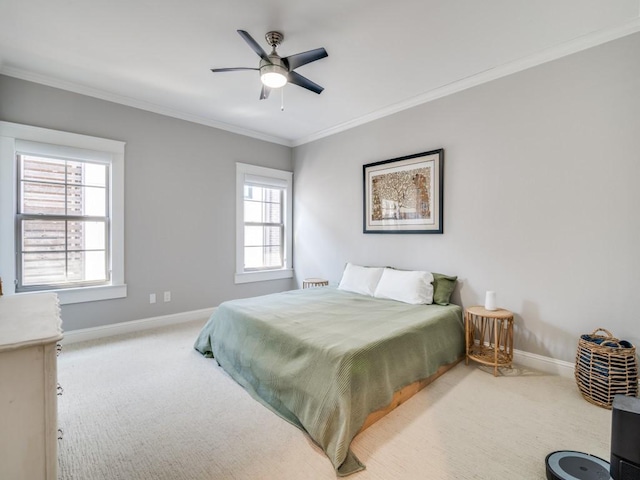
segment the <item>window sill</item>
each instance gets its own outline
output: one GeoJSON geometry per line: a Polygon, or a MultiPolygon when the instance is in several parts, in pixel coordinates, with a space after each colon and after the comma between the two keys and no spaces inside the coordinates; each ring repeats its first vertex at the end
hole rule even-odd
{"type": "Polygon", "coordinates": [[[279,270],[262,271],[252,272],[235,273],[235,284],[249,283],[254,282],[293,278],[293,269],[283,269],[279,270]]]}
{"type": "Polygon", "coordinates": [[[18,293],[15,295],[30,295],[40,293],[57,293],[61,305],[106,300],[120,298],[125,298],[127,295],[127,284],[120,285],[110,285],[90,287],[84,287],[64,289],[41,290],[39,291],[18,293]]]}

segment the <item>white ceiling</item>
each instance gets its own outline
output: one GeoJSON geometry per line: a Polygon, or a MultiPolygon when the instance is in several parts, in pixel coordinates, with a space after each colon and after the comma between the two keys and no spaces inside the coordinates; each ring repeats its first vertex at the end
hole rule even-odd
{"type": "Polygon", "coordinates": [[[383,0],[0,0],[0,73],[37,82],[213,126],[291,146],[299,145],[437,97],[640,30],[638,0],[383,0]],[[326,88],[320,96],[290,84],[284,88],[285,111],[280,112],[280,94],[274,90],[268,100],[259,101],[260,81],[256,71],[211,74],[210,67],[258,67],[259,58],[235,31],[243,28],[268,51],[263,35],[270,30],[282,31],[286,38],[278,50],[282,57],[323,46],[329,57],[301,67],[296,71],[326,88]]]}

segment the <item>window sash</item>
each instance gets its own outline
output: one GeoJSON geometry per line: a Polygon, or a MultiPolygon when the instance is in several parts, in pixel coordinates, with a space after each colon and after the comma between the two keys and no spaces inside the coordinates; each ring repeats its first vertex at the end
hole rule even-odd
{"type": "Polygon", "coordinates": [[[244,255],[244,271],[249,272],[279,270],[285,267],[285,238],[284,207],[285,191],[280,182],[268,182],[268,178],[262,178],[261,182],[256,182],[256,177],[252,176],[248,181],[246,175],[243,190],[253,187],[263,189],[261,198],[249,198],[243,194],[244,239],[243,243],[244,255]],[[280,207],[276,216],[281,220],[280,222],[256,221],[247,221],[247,205],[260,205],[262,219],[274,212],[267,212],[267,207],[276,205],[280,207]],[[249,227],[259,231],[257,236],[262,240],[249,239],[247,233],[249,227]],[[269,238],[274,230],[278,232],[276,242],[272,243],[269,238]],[[273,191],[277,192],[277,200],[273,199],[273,191]],[[271,190],[272,192],[267,192],[263,190],[271,190]],[[276,262],[273,261],[274,255],[276,262]]]}
{"type": "MultiPolygon", "coordinates": [[[[110,264],[111,260],[109,199],[110,195],[110,165],[102,162],[85,161],[78,158],[69,159],[40,153],[16,152],[18,186],[17,190],[16,239],[16,292],[20,292],[104,285],[111,284],[110,264]],[[36,220],[44,224],[58,222],[64,225],[63,243],[55,249],[26,248],[27,224],[36,220]],[[104,179],[97,182],[87,182],[86,176],[69,178],[69,169],[94,163],[102,164],[104,168],[104,179]],[[41,179],[30,178],[25,171],[25,162],[36,162],[39,157],[42,165],[52,164],[50,172],[44,172],[41,179]],[[34,205],[27,209],[28,193],[25,189],[49,186],[55,191],[40,194],[42,204],[38,207],[37,194],[33,194],[34,205]],[[87,210],[86,201],[97,201],[103,215],[91,215],[77,214],[87,210]],[[74,244],[69,230],[74,227],[80,231],[75,235],[83,249],[74,244]],[[87,241],[95,243],[96,238],[103,248],[85,248],[87,241]],[[102,225],[102,233],[92,234],[91,224],[102,225]],[[99,196],[93,198],[85,192],[89,188],[99,196]],[[68,206],[75,196],[76,208],[68,206]],[[58,161],[58,170],[57,174],[51,174],[58,161]],[[52,210],[47,201],[54,206],[53,213],[46,213],[52,210]],[[40,262],[41,270],[37,269],[40,262]]],[[[56,228],[44,232],[55,234],[56,228]]]]}

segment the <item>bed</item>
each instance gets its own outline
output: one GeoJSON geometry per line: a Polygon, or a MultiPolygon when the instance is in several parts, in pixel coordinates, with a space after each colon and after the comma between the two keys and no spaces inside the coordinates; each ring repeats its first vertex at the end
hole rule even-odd
{"type": "Polygon", "coordinates": [[[319,287],[225,302],[218,307],[200,333],[194,346],[203,355],[215,358],[219,365],[257,400],[282,417],[307,433],[324,451],[341,477],[365,468],[348,447],[357,434],[459,361],[464,354],[464,337],[461,308],[456,305],[415,305],[354,293],[331,287],[319,287]]]}

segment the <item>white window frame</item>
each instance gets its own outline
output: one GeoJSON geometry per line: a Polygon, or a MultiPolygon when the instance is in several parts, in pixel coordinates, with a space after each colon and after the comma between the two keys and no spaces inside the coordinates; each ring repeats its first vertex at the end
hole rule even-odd
{"type": "Polygon", "coordinates": [[[293,278],[292,253],[292,221],[293,173],[286,171],[271,168],[252,165],[238,162],[236,166],[236,263],[235,284],[272,280],[293,278]],[[256,271],[245,271],[244,266],[244,192],[245,180],[251,177],[260,177],[267,186],[270,178],[274,181],[272,185],[281,187],[285,183],[283,200],[284,210],[284,256],[282,268],[256,271]]]}
{"type": "Polygon", "coordinates": [[[28,295],[45,291],[15,293],[16,256],[15,218],[17,211],[17,146],[26,142],[36,142],[43,148],[42,153],[48,152],[53,155],[62,153],[66,156],[77,156],[87,159],[99,159],[110,163],[111,189],[109,209],[111,216],[110,242],[111,246],[110,282],[106,285],[51,289],[47,291],[57,292],[61,305],[127,297],[127,286],[125,282],[124,255],[124,173],[125,159],[124,155],[125,143],[123,142],[8,122],[0,122],[0,276],[3,280],[3,289],[6,294],[28,295]]]}

